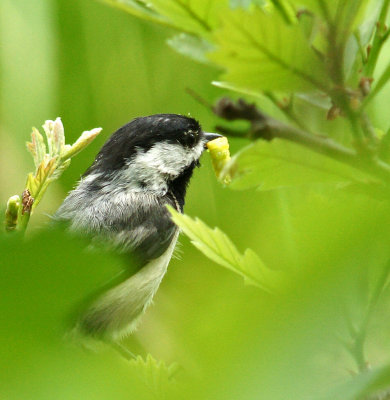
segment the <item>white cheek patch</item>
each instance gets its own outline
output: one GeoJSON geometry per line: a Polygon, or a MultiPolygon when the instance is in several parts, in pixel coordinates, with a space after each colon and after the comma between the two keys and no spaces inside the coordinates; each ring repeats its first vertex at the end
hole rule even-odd
{"type": "Polygon", "coordinates": [[[181,174],[186,168],[199,159],[204,149],[205,141],[200,141],[197,145],[192,148],[186,148],[179,144],[175,144],[164,142],[160,142],[156,144],[149,150],[145,152],[141,150],[127,162],[127,168],[120,171],[121,181],[126,181],[133,190],[148,190],[163,195],[168,191],[168,186],[167,181],[175,178],[181,174]]]}
{"type": "MultiPolygon", "coordinates": [[[[109,193],[113,194],[122,192],[124,188],[136,191],[142,191],[147,190],[163,196],[168,190],[168,186],[167,181],[174,179],[182,173],[186,168],[199,159],[204,149],[205,141],[201,140],[197,145],[191,148],[186,148],[180,144],[161,142],[154,145],[150,150],[146,151],[139,149],[136,155],[127,162],[125,167],[115,172],[102,188],[100,189],[102,193],[109,193]]],[[[83,178],[80,183],[84,185],[88,185],[101,175],[95,173],[83,178]]]]}
{"type": "Polygon", "coordinates": [[[147,168],[157,170],[162,174],[172,177],[176,177],[187,167],[195,161],[199,159],[204,149],[204,141],[200,141],[197,145],[191,148],[187,148],[179,144],[175,144],[164,142],[156,143],[151,149],[146,152],[139,152],[132,160],[135,165],[142,169],[147,168]]]}

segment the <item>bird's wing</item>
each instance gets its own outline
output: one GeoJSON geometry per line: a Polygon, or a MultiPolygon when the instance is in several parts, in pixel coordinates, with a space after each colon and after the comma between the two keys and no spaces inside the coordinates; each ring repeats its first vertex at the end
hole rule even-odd
{"type": "Polygon", "coordinates": [[[110,244],[121,253],[129,254],[134,257],[137,265],[141,267],[151,260],[158,258],[167,250],[176,233],[178,228],[173,222],[166,207],[167,204],[177,208],[175,202],[168,196],[159,197],[150,195],[140,194],[134,194],[123,202],[113,202],[106,209],[103,221],[99,224],[99,228],[96,236],[98,241],[108,239],[110,244]]]}
{"type": "Polygon", "coordinates": [[[158,196],[142,192],[130,192],[118,194],[107,193],[97,196],[95,192],[82,191],[77,188],[70,193],[54,216],[55,220],[67,223],[71,231],[79,232],[91,238],[93,246],[114,248],[118,252],[131,255],[139,269],[149,261],[159,257],[167,250],[178,229],[171,219],[166,205],[171,205],[178,210],[178,206],[172,196],[158,196]]]}
{"type": "Polygon", "coordinates": [[[113,225],[108,233],[115,247],[121,250],[121,252],[127,252],[134,255],[139,261],[145,264],[151,260],[159,257],[166,251],[174,237],[178,228],[172,221],[169,213],[164,204],[160,204],[143,210],[137,213],[137,215],[130,214],[122,220],[118,222],[117,226],[113,225]]]}

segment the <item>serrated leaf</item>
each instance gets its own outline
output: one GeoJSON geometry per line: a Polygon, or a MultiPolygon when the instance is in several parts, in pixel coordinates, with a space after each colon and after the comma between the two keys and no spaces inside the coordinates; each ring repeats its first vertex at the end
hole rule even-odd
{"type": "Polygon", "coordinates": [[[147,386],[153,393],[157,398],[164,398],[168,387],[174,383],[173,376],[177,369],[177,364],[173,364],[169,366],[166,365],[164,361],[157,361],[151,354],[147,354],[146,358],[144,360],[140,355],[134,360],[131,361],[131,366],[136,369],[141,378],[147,386]]]}
{"type": "MultiPolygon", "coordinates": [[[[86,147],[101,132],[102,128],[95,128],[89,131],[84,131],[72,146],[65,144],[65,140],[64,127],[59,117],[54,120],[46,120],[43,126],[47,141],[48,149],[46,149],[46,145],[43,137],[35,127],[31,135],[32,141],[27,143],[27,149],[33,156],[36,169],[34,173],[29,173],[27,178],[26,189],[28,189],[30,196],[34,198],[32,209],[36,207],[41,199],[50,183],[59,177],[65,169],[69,166],[71,158],[86,147]]],[[[30,213],[19,224],[24,231],[27,225],[30,213]]]]}
{"type": "Polygon", "coordinates": [[[227,70],[222,79],[239,87],[249,88],[249,90],[299,92],[312,91],[316,89],[327,89],[329,83],[325,66],[314,52],[310,45],[301,28],[298,24],[288,25],[277,13],[269,14],[257,8],[250,12],[239,9],[225,13],[222,18],[222,28],[215,33],[214,37],[218,47],[217,51],[209,55],[210,59],[227,70]]]}
{"type": "Polygon", "coordinates": [[[28,150],[32,155],[34,159],[34,163],[35,162],[36,154],[36,150],[34,142],[34,140],[31,142],[26,142],[26,145],[28,150]]]}
{"type": "Polygon", "coordinates": [[[34,163],[37,168],[42,161],[46,153],[46,146],[43,137],[37,129],[33,127],[32,130],[31,137],[32,141],[26,143],[28,150],[32,155],[34,160],[34,163]]]}
{"type": "Polygon", "coordinates": [[[241,190],[256,187],[262,190],[269,190],[284,187],[304,185],[319,183],[340,183],[362,181],[369,180],[365,174],[351,167],[320,154],[311,151],[296,144],[278,139],[270,141],[259,140],[243,149],[234,156],[223,172],[223,174],[230,174],[232,181],[229,188],[241,190]]]}
{"type": "Polygon", "coordinates": [[[58,158],[56,155],[55,157],[51,158],[48,162],[45,167],[45,175],[48,176],[52,175],[52,174],[56,168],[57,167],[56,162],[58,158]]]}
{"type": "Polygon", "coordinates": [[[141,1],[131,0],[102,0],[107,4],[113,7],[116,7],[137,17],[159,23],[165,24],[169,21],[166,18],[160,15],[154,10],[150,7],[150,3],[145,2],[141,1]]]}
{"type": "Polygon", "coordinates": [[[56,163],[57,157],[53,157],[48,161],[42,161],[40,165],[38,167],[35,176],[36,180],[41,184],[48,177],[53,173],[56,167],[56,163]]]}
{"type": "Polygon", "coordinates": [[[53,172],[52,174],[52,178],[53,180],[58,179],[61,175],[69,166],[71,162],[71,159],[67,159],[61,163],[53,172]]]}
{"type": "Polygon", "coordinates": [[[51,120],[46,120],[44,124],[42,126],[44,130],[45,133],[48,146],[48,153],[51,158],[54,154],[53,149],[52,143],[53,144],[52,138],[53,134],[52,125],[53,125],[53,121],[51,120]]]}
{"type": "Polygon", "coordinates": [[[59,116],[55,121],[49,120],[45,121],[43,127],[46,135],[49,151],[49,155],[52,157],[60,154],[65,146],[65,141],[64,130],[63,125],[59,116]]]}
{"type": "Polygon", "coordinates": [[[84,131],[72,146],[65,145],[61,154],[61,160],[62,162],[73,157],[89,145],[96,137],[102,130],[102,128],[95,128],[88,131],[84,131]]]}
{"type": "Polygon", "coordinates": [[[280,273],[267,268],[258,256],[251,249],[247,249],[244,254],[241,254],[227,235],[218,228],[211,229],[203,222],[197,218],[193,219],[187,215],[181,214],[170,207],[169,208],[173,220],[190,239],[193,245],[198,248],[201,252],[213,261],[222,266],[242,276],[246,282],[256,286],[268,292],[274,291],[280,282],[280,273]]]}
{"type": "Polygon", "coordinates": [[[137,17],[172,27],[185,32],[197,35],[207,35],[218,23],[219,15],[228,9],[228,0],[152,0],[148,1],[142,0],[102,0],[107,4],[121,9],[137,17]]]}
{"type": "Polygon", "coordinates": [[[43,161],[38,167],[35,175],[36,179],[38,182],[42,182],[44,179],[46,174],[45,171],[45,162],[43,161]]]}
{"type": "Polygon", "coordinates": [[[205,64],[210,63],[210,60],[206,57],[206,53],[210,52],[214,47],[206,40],[190,34],[181,33],[167,40],[168,45],[176,51],[181,54],[190,58],[194,60],[205,64]]]}
{"type": "Polygon", "coordinates": [[[52,134],[54,154],[59,155],[61,152],[65,144],[65,140],[64,129],[61,119],[59,117],[54,121],[53,126],[53,136],[52,134]]]}
{"type": "Polygon", "coordinates": [[[148,2],[157,12],[171,21],[172,25],[178,29],[197,35],[208,35],[215,27],[219,25],[219,17],[224,14],[225,10],[228,10],[228,0],[210,0],[206,1],[202,0],[150,0],[148,2]]]}
{"type": "Polygon", "coordinates": [[[33,210],[36,207],[43,195],[48,185],[52,182],[53,178],[53,174],[56,170],[57,166],[57,161],[58,157],[54,157],[48,160],[47,154],[44,159],[38,166],[35,174],[30,173],[27,180],[26,187],[30,192],[31,196],[35,199],[33,206],[33,210]]]}
{"type": "Polygon", "coordinates": [[[252,280],[251,276],[259,276],[259,281],[265,281],[268,279],[267,275],[270,271],[263,269],[259,269],[258,265],[263,265],[263,263],[256,253],[249,248],[245,250],[243,257],[243,264],[245,264],[248,273],[245,279],[249,284],[256,285],[256,282],[252,280]]]}

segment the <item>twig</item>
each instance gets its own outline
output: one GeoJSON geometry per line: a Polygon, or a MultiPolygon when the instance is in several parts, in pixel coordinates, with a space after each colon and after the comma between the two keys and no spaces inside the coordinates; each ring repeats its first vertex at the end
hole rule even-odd
{"type": "Polygon", "coordinates": [[[241,131],[237,129],[234,129],[219,125],[216,125],[215,128],[217,131],[225,135],[225,136],[241,138],[245,138],[247,136],[246,133],[248,132],[244,131],[241,131]]]}
{"type": "Polygon", "coordinates": [[[353,35],[355,38],[358,48],[360,55],[361,56],[363,65],[366,64],[367,60],[367,53],[366,49],[364,49],[361,41],[360,32],[358,31],[354,31],[353,35]]]}
{"type": "Polygon", "coordinates": [[[112,347],[114,349],[123,357],[128,361],[135,360],[137,359],[137,356],[132,352],[124,346],[122,344],[115,342],[110,342],[110,344],[112,347]]]}
{"type": "Polygon", "coordinates": [[[200,104],[206,107],[207,109],[212,110],[212,104],[210,103],[193,89],[189,87],[185,87],[185,92],[188,94],[200,104]]]}
{"type": "Polygon", "coordinates": [[[379,55],[383,45],[388,37],[388,29],[386,26],[386,20],[390,4],[390,0],[383,0],[383,4],[380,12],[373,41],[371,48],[365,68],[365,75],[371,77],[373,76],[379,55]]]}
{"type": "Polygon", "coordinates": [[[390,66],[388,65],[383,72],[377,81],[374,87],[371,91],[365,98],[361,107],[362,110],[372,101],[381,90],[388,82],[390,78],[390,66]]]}
{"type": "Polygon", "coordinates": [[[294,111],[292,104],[292,95],[288,104],[287,105],[281,104],[281,103],[275,95],[274,93],[270,92],[266,91],[268,92],[264,92],[264,95],[271,101],[285,114],[288,119],[293,122],[299,127],[305,130],[308,130],[307,126],[301,121],[294,111]]]}
{"type": "Polygon", "coordinates": [[[379,277],[372,294],[368,302],[366,310],[363,319],[355,333],[352,333],[353,342],[349,350],[355,361],[357,365],[359,372],[362,372],[368,369],[368,363],[365,358],[364,352],[364,348],[370,322],[376,307],[380,298],[386,287],[388,280],[390,272],[390,259],[384,267],[380,276],[379,277]]]}
{"type": "Polygon", "coordinates": [[[297,128],[274,119],[258,110],[254,104],[249,104],[241,98],[236,103],[228,98],[221,98],[214,107],[213,110],[216,115],[227,120],[248,120],[251,124],[251,129],[248,135],[249,139],[260,139],[271,140],[275,138],[281,138],[298,144],[308,148],[318,153],[325,155],[338,161],[342,162],[382,180],[388,184],[390,183],[390,165],[366,153],[359,153],[352,149],[345,147],[329,138],[324,136],[316,135],[311,134],[302,129],[297,128]]]}

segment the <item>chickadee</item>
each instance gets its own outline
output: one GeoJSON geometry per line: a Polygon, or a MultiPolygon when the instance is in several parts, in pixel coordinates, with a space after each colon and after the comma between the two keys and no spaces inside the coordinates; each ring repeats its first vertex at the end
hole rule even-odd
{"type": "Polygon", "coordinates": [[[179,212],[183,211],[186,189],[195,167],[199,165],[199,158],[206,147],[206,143],[221,135],[203,132],[200,125],[195,119],[175,114],[158,114],[145,117],[137,118],[117,130],[107,141],[99,152],[90,168],[86,171],[75,189],[70,192],[54,216],[55,220],[66,222],[70,230],[80,232],[89,236],[94,244],[104,243],[122,253],[129,253],[136,262],[137,272],[123,281],[105,291],[92,300],[77,322],[77,329],[90,336],[115,342],[133,331],[136,327],[138,319],[150,303],[166,271],[177,241],[179,230],[172,221],[165,205],[170,205],[179,212]]]}

